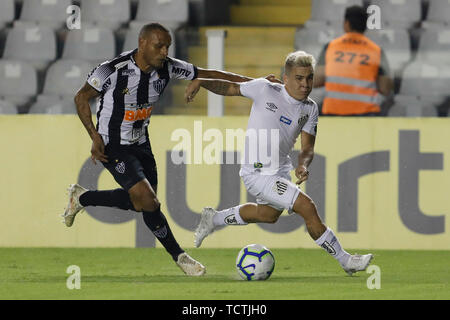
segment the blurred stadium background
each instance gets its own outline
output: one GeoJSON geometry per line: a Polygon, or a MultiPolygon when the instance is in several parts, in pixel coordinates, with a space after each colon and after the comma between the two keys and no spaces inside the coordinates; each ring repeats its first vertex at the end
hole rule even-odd
{"type": "MultiPolygon", "coordinates": [[[[157,21],[170,28],[173,36],[171,55],[202,67],[207,67],[207,29],[226,29],[224,70],[259,78],[272,73],[280,77],[286,54],[298,49],[309,51],[317,57],[325,44],[342,33],[343,14],[346,6],[378,4],[381,8],[382,28],[365,33],[385,50],[395,78],[395,95],[386,117],[370,119],[321,117],[311,178],[305,189],[317,203],[321,215],[347,248],[445,250],[442,256],[449,266],[450,232],[450,143],[450,0],[130,0],[0,0],[0,148],[2,152],[0,203],[0,247],[159,247],[152,235],[147,234],[141,218],[117,210],[107,211],[96,207],[81,216],[70,230],[58,222],[66,202],[65,187],[77,181],[87,187],[104,189],[118,186],[108,174],[89,162],[90,141],[76,114],[73,97],[91,69],[99,63],[137,46],[137,35],[142,24],[157,21]],[[81,7],[81,30],[68,30],[66,23],[73,11],[66,11],[71,4],[81,7]]],[[[175,144],[171,137],[176,129],[185,128],[195,137],[195,121],[202,120],[203,130],[218,128],[224,135],[227,128],[245,128],[251,105],[251,100],[237,97],[225,97],[224,117],[208,118],[207,93],[202,89],[194,102],[188,106],[182,101],[186,82],[172,81],[154,111],[149,131],[160,177],[158,195],[176,236],[183,247],[192,249],[194,228],[204,205],[223,208],[250,200],[238,178],[239,165],[174,165],[170,160],[170,151],[175,144]]],[[[315,248],[299,217],[283,216],[277,225],[254,225],[243,228],[230,228],[219,231],[205,241],[204,247],[239,248],[251,242],[259,242],[271,248],[315,248]]],[[[324,95],[323,89],[314,89],[311,96],[320,104],[324,95]]],[[[436,278],[444,287],[448,289],[448,277],[436,278]]],[[[199,137],[206,146],[206,137],[199,137]]]]}
{"type": "MultiPolygon", "coordinates": [[[[84,80],[87,72],[98,63],[137,46],[137,34],[140,26],[149,21],[158,21],[170,28],[174,37],[172,55],[204,67],[207,63],[205,30],[219,26],[227,31],[225,61],[225,70],[256,77],[272,73],[280,75],[283,58],[294,49],[306,50],[317,57],[325,44],[343,33],[342,25],[344,9],[351,4],[365,5],[376,4],[381,7],[382,29],[370,31],[366,34],[385,50],[395,78],[395,100],[388,116],[436,117],[448,115],[450,79],[449,63],[450,37],[450,8],[447,0],[410,0],[406,1],[376,0],[278,0],[114,0],[2,0],[0,4],[0,84],[0,113],[75,113],[71,98],[84,80]],[[69,15],[66,11],[71,4],[81,6],[82,29],[69,31],[66,26],[69,15]]],[[[155,112],[163,114],[185,114],[206,115],[206,93],[202,93],[193,106],[186,108],[182,100],[184,86],[182,82],[172,84],[155,112]]],[[[247,115],[251,104],[248,100],[233,97],[225,99],[226,115],[247,115]]],[[[323,90],[315,89],[312,96],[320,103],[323,96],[323,90]]]]}

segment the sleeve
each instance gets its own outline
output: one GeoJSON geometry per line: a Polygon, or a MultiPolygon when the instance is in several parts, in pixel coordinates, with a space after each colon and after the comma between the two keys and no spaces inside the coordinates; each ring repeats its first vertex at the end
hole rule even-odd
{"type": "Polygon", "coordinates": [[[174,79],[193,80],[197,78],[198,72],[197,67],[190,63],[186,62],[185,61],[173,58],[168,58],[168,65],[169,77],[172,79],[174,79]]]}
{"type": "Polygon", "coordinates": [[[260,78],[249,81],[240,83],[240,91],[243,96],[249,98],[255,101],[257,97],[259,97],[264,87],[269,81],[263,78],[260,78]]]}
{"type": "Polygon", "coordinates": [[[108,89],[111,84],[111,80],[109,79],[110,77],[116,70],[113,66],[110,66],[108,62],[104,62],[106,63],[101,64],[92,70],[90,74],[88,75],[87,80],[88,84],[92,86],[96,91],[100,92],[104,92],[108,89]]]}
{"type": "Polygon", "coordinates": [[[309,134],[316,136],[317,132],[317,128],[318,122],[319,113],[317,104],[313,101],[313,107],[310,113],[307,121],[305,125],[303,126],[302,131],[304,131],[309,134]]]}
{"type": "Polygon", "coordinates": [[[384,50],[382,48],[381,51],[381,58],[379,70],[379,76],[390,76],[390,69],[387,57],[384,50]]]}

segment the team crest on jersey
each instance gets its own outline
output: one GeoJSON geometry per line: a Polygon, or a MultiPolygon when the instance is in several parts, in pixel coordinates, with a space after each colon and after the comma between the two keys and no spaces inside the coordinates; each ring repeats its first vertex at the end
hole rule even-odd
{"type": "Polygon", "coordinates": [[[298,120],[298,124],[300,127],[301,128],[305,125],[309,118],[309,115],[307,114],[301,114],[299,119],[298,120]]]}
{"type": "Polygon", "coordinates": [[[155,91],[159,94],[162,92],[165,87],[166,83],[166,80],[164,79],[159,79],[153,82],[153,87],[155,91]]]}
{"type": "Polygon", "coordinates": [[[123,174],[125,172],[126,166],[125,168],[125,164],[123,161],[119,163],[115,166],[115,169],[118,173],[123,174]]]}
{"type": "Polygon", "coordinates": [[[284,182],[280,181],[276,181],[275,186],[274,188],[276,192],[280,195],[282,195],[286,192],[287,188],[287,184],[284,182]]]}

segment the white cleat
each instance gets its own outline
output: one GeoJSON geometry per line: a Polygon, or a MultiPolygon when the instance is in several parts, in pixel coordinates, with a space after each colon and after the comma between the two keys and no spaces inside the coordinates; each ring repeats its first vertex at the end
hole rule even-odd
{"type": "Polygon", "coordinates": [[[189,276],[200,276],[204,275],[206,271],[206,267],[202,265],[202,264],[191,257],[186,253],[183,253],[179,255],[176,263],[185,274],[189,276]]]}
{"type": "Polygon", "coordinates": [[[83,194],[89,190],[77,184],[73,184],[69,186],[68,191],[69,201],[64,213],[60,216],[64,218],[63,223],[68,227],[72,226],[76,215],[84,208],[79,202],[79,197],[83,194]]]}
{"type": "Polygon", "coordinates": [[[357,272],[360,271],[364,271],[368,266],[373,258],[373,254],[359,255],[355,254],[350,257],[346,264],[342,266],[344,270],[348,275],[352,276],[352,274],[357,272]]]}
{"type": "Polygon", "coordinates": [[[208,207],[202,210],[201,218],[200,222],[195,231],[194,245],[198,248],[201,244],[204,239],[205,238],[214,231],[214,225],[213,218],[216,213],[217,212],[213,209],[208,207]]]}

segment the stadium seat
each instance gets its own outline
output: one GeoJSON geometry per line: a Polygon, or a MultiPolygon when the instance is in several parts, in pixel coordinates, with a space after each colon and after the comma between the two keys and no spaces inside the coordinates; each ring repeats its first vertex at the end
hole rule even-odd
{"type": "Polygon", "coordinates": [[[14,0],[4,0],[0,1],[0,29],[3,29],[6,25],[7,24],[13,21],[15,17],[15,7],[14,0]]]}
{"type": "Polygon", "coordinates": [[[175,30],[182,25],[188,22],[189,13],[188,10],[188,0],[139,0],[136,19],[130,23],[130,27],[136,28],[135,23],[142,24],[142,22],[158,22],[162,24],[166,27],[175,30]]]}
{"type": "Polygon", "coordinates": [[[56,39],[55,33],[51,28],[42,26],[16,26],[8,31],[3,58],[8,59],[22,60],[30,63],[39,70],[45,69],[51,61],[56,59],[57,54],[56,39]]]}
{"type": "Polygon", "coordinates": [[[12,103],[8,101],[0,99],[0,115],[5,114],[17,114],[18,112],[17,107],[12,103]]]}
{"type": "Polygon", "coordinates": [[[93,69],[94,65],[86,61],[74,60],[59,60],[50,66],[47,72],[43,93],[46,96],[56,96],[62,99],[72,99],[78,90],[85,82],[90,71],[93,69]]]}
{"type": "Polygon", "coordinates": [[[417,97],[419,96],[406,96],[398,95],[394,97],[394,105],[389,109],[388,114],[389,117],[434,117],[438,116],[436,101],[433,101],[433,97],[431,96],[417,97]]]}
{"type": "Polygon", "coordinates": [[[69,31],[65,42],[62,59],[66,59],[87,60],[87,61],[100,62],[116,57],[116,45],[114,35],[111,29],[99,28],[84,25],[84,27],[80,30],[73,30],[69,31]]]}
{"type": "Polygon", "coordinates": [[[425,61],[431,61],[438,64],[450,64],[450,27],[443,29],[425,29],[420,36],[418,54],[418,58],[425,61]]]}
{"type": "Polygon", "coordinates": [[[23,0],[22,10],[21,13],[20,18],[16,23],[35,23],[49,27],[55,29],[62,27],[66,21],[68,17],[66,11],[68,6],[72,5],[72,0],[23,0]]]}
{"type": "Polygon", "coordinates": [[[382,28],[400,28],[407,29],[411,28],[415,26],[421,21],[422,15],[422,9],[421,0],[372,0],[370,4],[379,6],[381,10],[380,14],[382,22],[382,28]]]}
{"type": "Polygon", "coordinates": [[[81,16],[82,22],[85,21],[92,24],[98,25],[99,27],[103,27],[115,30],[119,28],[122,24],[127,23],[130,19],[130,10],[131,8],[129,0],[81,0],[81,16]]]}
{"type": "MultiPolygon", "coordinates": [[[[122,52],[136,49],[138,46],[138,40],[140,29],[141,28],[131,28],[127,30],[125,37],[125,41],[123,47],[122,52]]],[[[176,51],[175,36],[172,30],[170,28],[169,30],[170,34],[172,38],[172,43],[169,49],[169,56],[174,57],[176,57],[176,51]]]]}
{"type": "Polygon", "coordinates": [[[447,0],[433,0],[429,2],[428,12],[426,20],[422,22],[422,27],[427,28],[431,27],[435,28],[444,27],[448,27],[450,24],[450,2],[447,0]]]}
{"type": "Polygon", "coordinates": [[[406,67],[403,73],[401,86],[400,87],[400,94],[404,95],[425,96],[429,95],[440,96],[444,96],[448,95],[450,86],[450,67],[447,65],[437,64],[433,64],[419,60],[415,60],[406,67]]]}
{"type": "Polygon", "coordinates": [[[32,114],[76,114],[77,112],[73,99],[55,100],[43,100],[39,100],[30,107],[29,113],[32,114]]]}
{"type": "Polygon", "coordinates": [[[332,40],[343,34],[343,30],[342,28],[338,30],[334,29],[301,28],[296,31],[295,38],[295,49],[305,51],[313,55],[317,60],[325,45],[332,40]]]}
{"type": "Polygon", "coordinates": [[[26,62],[10,60],[0,60],[0,97],[15,104],[18,108],[25,107],[37,93],[37,73],[34,67],[26,62]]]}
{"type": "Polygon", "coordinates": [[[343,27],[345,9],[350,6],[354,5],[358,5],[363,6],[363,0],[312,0],[311,14],[311,18],[305,23],[305,27],[310,28],[323,28],[324,25],[328,28],[332,28],[340,31],[343,27]]]}
{"type": "Polygon", "coordinates": [[[438,112],[437,108],[443,103],[448,95],[448,88],[450,88],[450,67],[444,65],[427,63],[421,60],[415,60],[408,65],[404,70],[399,92],[395,97],[395,102],[393,107],[388,113],[389,116],[437,116],[438,112]]]}
{"type": "Polygon", "coordinates": [[[383,29],[381,30],[369,30],[366,32],[366,36],[376,43],[385,51],[390,67],[396,74],[402,70],[406,63],[410,61],[411,55],[411,46],[409,33],[404,29],[383,29]]]}

